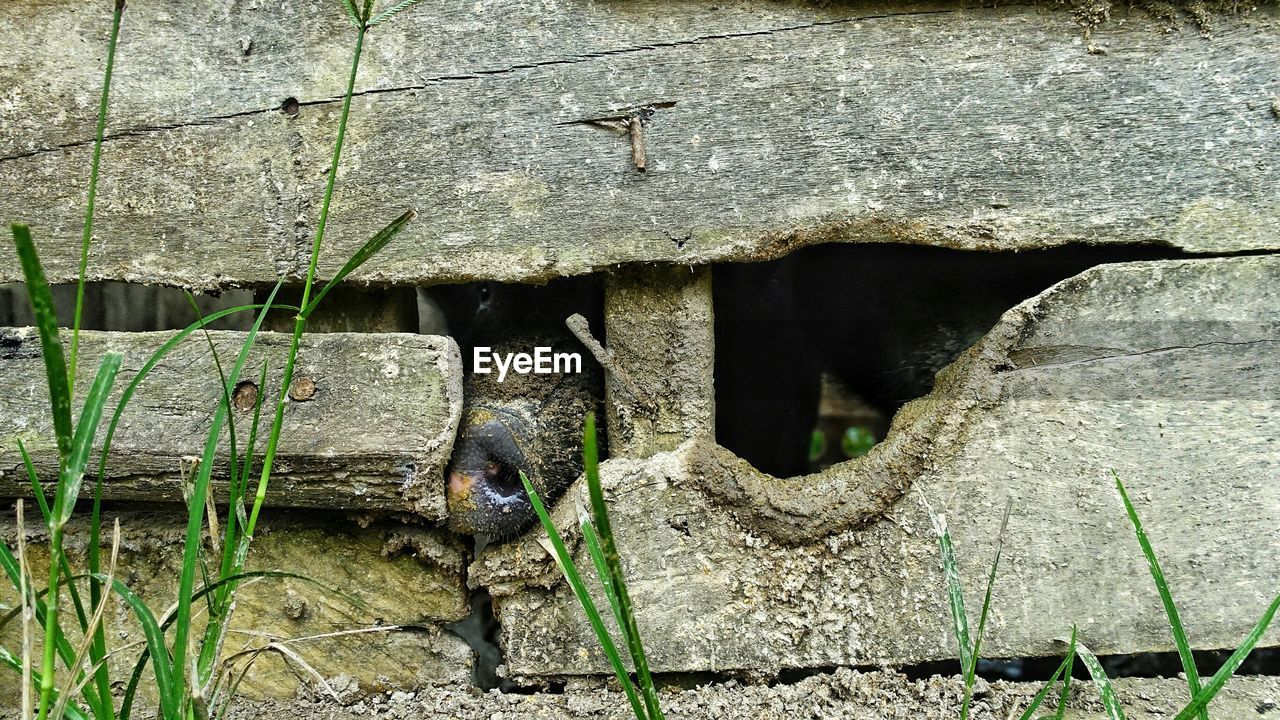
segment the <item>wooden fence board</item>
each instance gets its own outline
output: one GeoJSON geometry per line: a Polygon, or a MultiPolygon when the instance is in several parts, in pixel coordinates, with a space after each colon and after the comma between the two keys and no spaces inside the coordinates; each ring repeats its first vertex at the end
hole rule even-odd
{"type": "MultiPolygon", "coordinates": [[[[1111,477],[1113,468],[1124,479],[1158,553],[1193,645],[1206,649],[1232,648],[1244,638],[1280,587],[1280,255],[1213,260],[1147,262],[1099,266],[1012,309],[982,341],[941,374],[935,393],[904,408],[885,442],[870,454],[800,479],[778,480],[762,475],[704,438],[646,460],[611,459],[602,468],[647,652],[661,672],[750,671],[909,663],[957,656],[936,539],[925,504],[944,517],[953,536],[971,611],[976,617],[1006,503],[1013,504],[984,652],[990,658],[1056,654],[1074,622],[1093,651],[1110,654],[1173,650],[1160,602],[1111,477]],[[878,516],[877,485],[905,489],[905,496],[878,516]]],[[[533,538],[480,556],[469,580],[494,592],[510,671],[529,676],[608,672],[575,600],[533,538]]],[[[587,503],[580,485],[559,506],[564,526],[572,526],[574,503],[587,503]]],[[[1280,642],[1273,629],[1262,643],[1280,642]]]]}
{"type": "MultiPolygon", "coordinates": [[[[309,400],[288,402],[274,481],[266,500],[272,505],[413,511],[434,520],[444,517],[443,474],[461,411],[461,363],[456,344],[448,337],[405,334],[331,333],[304,336],[295,376],[312,380],[316,388],[309,400]]],[[[219,395],[219,377],[204,339],[194,335],[176,347],[142,384],[124,413],[109,456],[103,492],[107,499],[181,501],[179,470],[184,458],[199,457],[219,395]]],[[[15,441],[22,438],[43,480],[56,478],[57,461],[38,339],[32,329],[0,329],[0,497],[30,494],[15,441]]],[[[109,350],[125,353],[123,368],[113,394],[116,399],[144,362],[172,333],[85,332],[81,337],[81,369],[76,397],[83,399],[101,354],[109,350]]],[[[268,399],[274,399],[290,337],[282,334],[261,333],[241,378],[256,383],[263,361],[269,357],[268,399]]],[[[245,333],[220,330],[210,334],[229,371],[245,333]]],[[[252,416],[250,404],[235,414],[242,445],[252,416]]],[[[225,497],[226,462],[219,462],[215,477],[217,497],[225,497]]],[[[260,458],[266,440],[260,440],[257,450],[260,458]]],[[[225,437],[221,457],[227,458],[225,437]]]]}
{"type": "MultiPolygon", "coordinates": [[[[1190,28],[1166,33],[1144,16],[1112,22],[1093,32],[1091,54],[1069,13],[1038,8],[914,12],[780,4],[755,17],[736,4],[722,16],[700,4],[678,3],[650,13],[608,4],[584,10],[566,4],[515,11],[519,3],[461,5],[426,3],[372,35],[361,95],[356,102],[321,274],[329,275],[362,240],[408,206],[419,209],[419,219],[360,275],[369,282],[408,284],[472,279],[536,280],[634,261],[705,262],[754,259],[821,241],[900,241],[968,248],[1010,249],[1069,243],[1162,243],[1202,253],[1276,248],[1280,230],[1280,168],[1277,162],[1280,25],[1272,8],[1241,18],[1217,18],[1210,38],[1190,28]],[[648,172],[633,166],[630,139],[583,122],[657,104],[644,131],[648,172]]],[[[272,5],[196,11],[176,4],[132,11],[126,32],[141,35],[121,58],[120,107],[107,148],[92,276],[202,287],[263,283],[303,268],[330,152],[348,40],[339,12],[293,15],[272,5]],[[303,103],[294,117],[276,109],[286,91],[303,103]]],[[[54,22],[72,3],[24,3],[0,50],[22,58],[7,77],[31,118],[68,105],[77,109],[45,131],[8,121],[0,139],[0,217],[31,221],[55,279],[73,277],[86,161],[93,53],[66,53],[66,35],[83,44],[102,34],[77,5],[74,24],[54,22]],[[59,43],[28,43],[46,24],[59,43]]],[[[17,277],[8,246],[0,248],[0,281],[17,277]]]]}

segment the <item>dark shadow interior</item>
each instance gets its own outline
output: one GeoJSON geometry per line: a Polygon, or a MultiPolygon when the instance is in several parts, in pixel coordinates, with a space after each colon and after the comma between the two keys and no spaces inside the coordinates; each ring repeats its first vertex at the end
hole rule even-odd
{"type": "MultiPolygon", "coordinates": [[[[86,284],[81,329],[136,332],[144,331],[180,329],[194,322],[197,316],[183,291],[172,288],[120,282],[94,282],[86,284]]],[[[34,321],[23,283],[0,283],[0,326],[17,327],[33,325],[34,321]]],[[[248,290],[229,290],[218,294],[197,294],[193,296],[201,314],[206,315],[235,306],[252,303],[253,293],[248,290]]],[[[76,300],[76,285],[72,283],[51,286],[60,326],[72,327],[76,300]]],[[[252,313],[242,312],[214,321],[209,327],[213,329],[248,329],[253,323],[252,313]]]]}
{"type": "Polygon", "coordinates": [[[477,344],[497,344],[516,334],[533,337],[568,333],[564,320],[575,312],[585,316],[598,340],[603,341],[603,283],[598,275],[556,279],[543,285],[485,282],[435,286],[422,289],[419,295],[419,330],[423,333],[452,335],[463,350],[464,366],[469,358],[468,349],[477,344]]]}
{"type": "Polygon", "coordinates": [[[994,325],[1004,311],[1061,281],[1098,264],[1179,257],[1180,253],[1160,248],[1074,246],[1042,250],[997,253],[887,244],[883,245],[826,245],[802,249],[774,262],[716,266],[713,278],[716,331],[716,432],[718,442],[770,475],[792,478],[863,453],[884,436],[893,415],[905,402],[929,393],[936,374],[994,325]]]}

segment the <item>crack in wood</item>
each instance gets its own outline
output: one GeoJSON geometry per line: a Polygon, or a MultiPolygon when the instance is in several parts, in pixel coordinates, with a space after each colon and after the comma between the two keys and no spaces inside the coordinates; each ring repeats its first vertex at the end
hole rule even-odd
{"type": "MultiPolygon", "coordinates": [[[[420,91],[435,85],[450,82],[468,81],[546,67],[577,64],[605,58],[695,45],[711,42],[765,36],[881,19],[933,15],[954,14],[956,10],[944,9],[863,15],[734,33],[711,34],[663,42],[589,52],[571,57],[521,63],[498,68],[476,70],[470,73],[437,76],[423,79],[420,83],[386,88],[370,88],[353,93],[353,98],[374,95],[420,91]]],[[[124,138],[205,125],[213,125],[223,121],[281,110],[281,106],[277,103],[270,107],[249,109],[166,124],[150,125],[123,129],[106,134],[103,139],[104,143],[124,138]]],[[[93,143],[92,137],[35,149],[0,157],[0,163],[84,146],[93,143]]],[[[342,95],[313,100],[297,100],[297,106],[301,108],[342,102],[342,95]]],[[[1016,2],[1012,7],[1022,5],[1016,2]]]]}

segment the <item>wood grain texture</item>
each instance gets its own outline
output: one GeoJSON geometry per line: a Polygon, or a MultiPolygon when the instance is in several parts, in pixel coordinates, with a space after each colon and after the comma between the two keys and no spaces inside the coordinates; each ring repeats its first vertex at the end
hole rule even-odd
{"type": "MultiPolygon", "coordinates": [[[[936,537],[927,508],[944,518],[954,539],[972,617],[976,617],[1006,503],[1013,504],[984,652],[989,658],[1059,654],[1074,622],[1093,651],[1110,654],[1173,650],[1167,622],[1110,473],[1123,477],[1161,561],[1193,645],[1205,649],[1235,648],[1276,594],[1280,555],[1280,255],[1213,260],[1143,262],[1098,266],[1016,307],[957,363],[941,373],[935,393],[902,409],[884,446],[815,475],[783,481],[763,476],[704,438],[646,460],[609,460],[602,469],[650,663],[660,672],[751,671],[906,663],[956,657],[936,537]],[[858,524],[863,482],[906,469],[906,494],[876,522],[858,524]],[[933,430],[933,441],[895,449],[890,441],[923,423],[933,430]],[[923,454],[917,463],[884,464],[884,452],[923,454]],[[947,394],[968,397],[968,403],[944,403],[947,394]]],[[[494,591],[509,669],[517,675],[536,676],[608,672],[575,601],[544,557],[521,590],[511,569],[538,552],[533,540],[481,555],[469,577],[494,591]]],[[[586,500],[581,486],[572,489],[562,506],[586,500]]],[[[1273,629],[1263,644],[1280,642],[1273,629]]]]}
{"type": "MultiPolygon", "coordinates": [[[[438,521],[444,515],[443,468],[449,456],[462,405],[460,360],[456,344],[448,337],[399,334],[332,333],[304,336],[295,377],[313,380],[316,392],[309,400],[288,402],[274,479],[267,496],[268,505],[411,511],[438,521]]],[[[187,458],[199,458],[219,394],[219,375],[203,339],[194,335],[175,348],[142,383],[123,416],[108,459],[103,495],[108,499],[182,501],[179,469],[187,458]]],[[[31,454],[43,481],[56,477],[57,455],[53,442],[39,343],[32,329],[0,329],[0,497],[26,496],[30,493],[16,444],[20,438],[31,454]]],[[[82,400],[99,359],[108,350],[123,352],[125,357],[113,397],[117,398],[143,363],[172,333],[126,333],[90,332],[81,334],[81,367],[77,396],[82,400]]],[[[289,340],[288,335],[261,333],[241,378],[256,383],[264,360],[270,361],[266,398],[274,401],[289,340]]],[[[245,336],[242,332],[223,331],[210,333],[228,371],[245,336]]],[[[235,413],[241,452],[252,416],[251,405],[235,413]]],[[[215,497],[225,497],[226,461],[215,469],[215,497]]],[[[225,437],[220,457],[228,457],[225,437]]],[[[108,402],[108,412],[115,412],[115,400],[108,402]]],[[[266,440],[259,439],[259,456],[266,440]]]]}
{"type": "MultiPolygon", "coordinates": [[[[919,6],[884,7],[670,3],[659,12],[616,3],[540,5],[447,2],[424,4],[371,34],[321,270],[327,276],[367,237],[408,206],[419,209],[419,219],[359,276],[378,284],[430,283],[470,279],[537,280],[641,260],[692,264],[761,258],[812,241],[900,241],[968,248],[1010,249],[1067,243],[1161,243],[1203,253],[1275,248],[1280,234],[1280,126],[1272,98],[1280,95],[1280,30],[1273,8],[1242,18],[1219,18],[1207,39],[1191,28],[1166,33],[1145,17],[1119,18],[1092,33],[1090,53],[1069,12],[1030,7],[972,10],[919,6]],[[635,170],[629,138],[583,121],[670,102],[653,113],[644,129],[648,172],[635,170]]],[[[95,277],[206,287],[262,283],[301,272],[319,203],[351,38],[340,11],[330,5],[259,3],[197,9],[162,1],[128,9],[90,273],[95,277]],[[278,110],[286,96],[300,101],[295,116],[278,110]]],[[[0,40],[0,50],[17,59],[0,72],[10,100],[0,104],[0,217],[32,221],[54,279],[73,276],[98,59],[105,23],[70,0],[20,3],[0,40]]],[[[0,280],[13,279],[17,266],[0,247],[0,280]]]]}
{"type": "Polygon", "coordinates": [[[608,274],[605,297],[605,335],[608,340],[608,352],[616,369],[606,368],[606,402],[610,456],[645,457],[661,450],[671,450],[696,433],[715,433],[714,365],[715,359],[711,272],[709,268],[693,269],[676,266],[635,267],[608,274]]]}

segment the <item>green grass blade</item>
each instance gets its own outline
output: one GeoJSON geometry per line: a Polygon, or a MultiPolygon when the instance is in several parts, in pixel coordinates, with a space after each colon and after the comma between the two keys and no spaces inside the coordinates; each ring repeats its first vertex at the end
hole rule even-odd
{"type": "MultiPolygon", "coordinates": [[[[18,438],[17,443],[27,476],[32,488],[34,496],[46,527],[52,522],[52,512],[48,505],[43,489],[39,481],[31,459],[22,440],[18,438]]],[[[79,624],[82,630],[87,627],[88,621],[81,597],[74,583],[68,583],[68,590],[73,602],[79,624]]],[[[60,564],[63,574],[69,577],[73,574],[64,554],[60,564]]]]}
{"type": "MultiPolygon", "coordinates": [[[[184,692],[189,644],[191,611],[195,580],[195,571],[201,560],[202,532],[205,521],[205,504],[222,429],[229,415],[229,403],[219,402],[207,435],[188,508],[188,524],[184,543],[183,562],[178,591],[176,623],[173,650],[175,667],[182,671],[174,673],[173,690],[180,702],[184,692]]],[[[247,333],[232,370],[222,383],[228,396],[237,383],[248,356],[268,312],[275,295],[274,291],[259,313],[254,324],[247,333]]],[[[276,291],[282,284],[277,283],[276,291]]]]}
{"type": "Polygon", "coordinates": [[[369,22],[370,27],[375,26],[391,18],[395,15],[417,3],[420,0],[402,0],[398,4],[380,13],[369,22]]]}
{"type": "Polygon", "coordinates": [[[60,458],[63,462],[70,452],[73,433],[71,418],[71,395],[64,352],[58,334],[58,324],[51,290],[41,265],[28,226],[14,222],[11,228],[40,339],[51,403],[51,411],[60,458]]]}
{"type": "MultiPolygon", "coordinates": [[[[1126,512],[1134,528],[1138,542],[1149,566],[1149,569],[1162,602],[1169,626],[1186,678],[1192,699],[1198,694],[1201,688],[1201,682],[1189,642],[1184,630],[1179,613],[1170,592],[1164,575],[1137,513],[1118,474],[1112,469],[1112,475],[1125,507],[1126,512]]],[[[1208,720],[1207,710],[1202,710],[1198,720],[1208,720]]]]}
{"type": "MultiPolygon", "coordinates": [[[[238,474],[238,452],[234,418],[234,414],[231,410],[231,394],[234,388],[228,386],[228,382],[220,356],[205,323],[201,331],[214,362],[215,369],[221,381],[220,390],[220,400],[226,406],[227,416],[228,440],[230,463],[229,474],[233,481],[238,474]]],[[[185,296],[198,322],[204,318],[191,292],[186,292],[185,296]]],[[[270,300],[265,304],[270,307],[270,300]]]]}
{"type": "Polygon", "coordinates": [[[645,710],[627,673],[617,649],[602,620],[578,572],[558,530],[547,512],[536,491],[522,471],[520,476],[534,508],[553,546],[558,564],[583,608],[584,612],[630,703],[637,720],[646,720],[645,710]]]}
{"type": "Polygon", "coordinates": [[[260,427],[261,412],[266,396],[266,380],[268,364],[264,359],[258,383],[259,390],[255,403],[248,441],[246,445],[242,476],[241,480],[237,487],[233,499],[234,516],[238,527],[241,531],[247,526],[247,517],[245,505],[245,499],[260,427]]]}
{"type": "Polygon", "coordinates": [[[994,586],[1001,557],[1004,537],[1012,508],[1012,498],[1007,503],[999,533],[997,537],[995,554],[993,562],[990,570],[977,630],[973,638],[973,646],[968,665],[964,667],[965,688],[961,716],[967,719],[972,698],[972,691],[976,675],[976,670],[980,655],[981,646],[989,613],[994,586]]]}
{"type": "Polygon", "coordinates": [[[47,528],[52,522],[52,512],[48,504],[43,487],[39,480],[33,463],[20,437],[17,443],[29,483],[32,487],[34,498],[47,528]]]}
{"type": "Polygon", "coordinates": [[[61,474],[57,495],[55,499],[53,517],[56,523],[65,524],[73,513],[98,427],[105,411],[105,406],[123,358],[120,353],[110,352],[104,355],[88,395],[77,426],[70,454],[61,474]]]}
{"type": "MultiPolygon", "coordinates": [[[[44,495],[43,489],[39,481],[32,461],[21,438],[17,442],[21,457],[39,509],[46,527],[49,527],[52,520],[52,512],[44,495]]],[[[88,626],[88,618],[79,592],[74,582],[69,582],[67,586],[77,617],[78,622],[83,632],[88,626]]],[[[60,565],[62,574],[70,578],[73,574],[64,553],[60,558],[60,565]]]]}
{"type": "Polygon", "coordinates": [[[1065,673],[1068,678],[1070,677],[1070,669],[1074,656],[1075,633],[1073,628],[1071,648],[1068,656],[1060,664],[1033,698],[1030,704],[1019,717],[1019,720],[1031,720],[1034,713],[1041,705],[1053,687],[1065,673]]]}
{"type": "Polygon", "coordinates": [[[1073,623],[1067,657],[1064,662],[1067,669],[1063,681],[1063,685],[1059,696],[1058,707],[1053,720],[1064,720],[1072,679],[1072,671],[1074,667],[1077,649],[1078,629],[1073,623]]]}
{"type": "Polygon", "coordinates": [[[309,317],[326,295],[349,275],[383,249],[403,228],[406,224],[416,217],[416,211],[409,210],[394,220],[368,240],[323,287],[306,306],[302,313],[304,317],[309,317]]]}
{"type": "Polygon", "coordinates": [[[960,576],[952,541],[943,518],[935,516],[930,508],[929,513],[938,537],[950,612],[956,637],[961,668],[967,668],[971,665],[972,647],[960,576]]]}
{"type": "MultiPolygon", "coordinates": [[[[140,384],[171,350],[193,333],[203,328],[214,321],[235,313],[262,309],[264,304],[253,304],[228,308],[211,314],[181,330],[155,350],[135,375],[133,379],[125,389],[109,424],[103,444],[102,455],[98,471],[98,482],[101,483],[105,470],[107,455],[120,419],[140,384]]],[[[291,306],[275,305],[276,310],[282,307],[295,310],[299,309],[291,306]]]]}
{"type": "MultiPolygon", "coordinates": [[[[0,540],[0,569],[3,569],[16,591],[21,587],[19,562],[5,541],[0,540]]],[[[54,650],[65,666],[70,667],[74,661],[75,651],[62,632],[57,632],[54,639],[54,650]]],[[[33,593],[33,602],[36,621],[44,628],[48,615],[48,607],[41,597],[47,590],[41,593],[33,593]]],[[[21,609],[16,607],[0,624],[0,629],[9,621],[9,617],[16,617],[21,609]]]]}
{"type": "Polygon", "coordinates": [[[1206,707],[1238,669],[1269,627],[1280,606],[1280,595],[1277,595],[1241,645],[1235,651],[1196,695],[1190,703],[1176,716],[1175,720],[1190,720],[1206,707]]]}
{"type": "MultiPolygon", "coordinates": [[[[338,124],[338,130],[311,249],[300,306],[304,308],[313,308],[310,300],[321,248],[328,221],[330,207],[346,133],[354,90],[367,29],[363,21],[358,27],[348,80],[338,124]]],[[[301,337],[305,328],[306,316],[301,310],[295,320],[294,329],[282,377],[280,392],[269,434],[253,505],[245,531],[247,537],[252,537],[270,481],[283,424],[285,404],[294,373],[301,337]]],[[[365,5],[361,18],[366,19],[372,6],[370,0],[365,5]]]]}
{"type": "Polygon", "coordinates": [[[598,452],[594,413],[587,413],[585,420],[583,450],[584,468],[595,525],[599,532],[602,553],[609,571],[618,606],[618,611],[623,621],[621,629],[633,661],[642,694],[650,720],[660,720],[664,717],[662,713],[635,617],[603,494],[599,473],[598,452]]]}
{"type": "Polygon", "coordinates": [[[358,11],[351,0],[342,0],[345,8],[347,11],[350,19],[354,26],[358,28],[361,26],[361,23],[358,11]]]}
{"type": "MultiPolygon", "coordinates": [[[[43,720],[52,704],[54,677],[54,658],[58,651],[59,640],[66,641],[58,617],[58,603],[59,583],[65,562],[62,546],[63,528],[72,515],[96,432],[104,411],[106,402],[122,359],[119,353],[107,353],[104,357],[89,393],[73,438],[70,451],[63,459],[53,506],[49,515],[49,542],[50,568],[48,588],[49,600],[46,605],[44,623],[45,631],[39,717],[43,720]]],[[[79,668],[69,668],[73,672],[79,672],[79,668]]]]}
{"type": "MultiPolygon", "coordinates": [[[[241,567],[242,558],[247,556],[247,547],[243,556],[238,551],[242,537],[241,532],[248,521],[244,503],[259,427],[262,406],[264,401],[268,366],[268,361],[264,359],[257,384],[258,391],[255,400],[252,418],[239,477],[233,477],[230,484],[228,502],[228,517],[225,525],[223,541],[223,554],[218,577],[226,577],[233,574],[241,567]]],[[[214,604],[219,607],[224,606],[234,585],[226,587],[218,593],[214,604]]]]}
{"type": "MultiPolygon", "coordinates": [[[[213,343],[209,340],[210,351],[214,357],[222,383],[222,400],[228,428],[230,459],[230,485],[229,510],[222,556],[219,566],[219,577],[225,577],[243,569],[237,562],[239,555],[235,552],[236,530],[243,507],[243,491],[237,489],[242,483],[236,478],[241,472],[236,456],[237,452],[234,416],[231,397],[255,337],[272,308],[276,295],[283,284],[283,279],[277,283],[263,305],[243,345],[231,378],[224,374],[213,343]]],[[[210,597],[209,619],[197,662],[197,676],[203,684],[212,676],[213,668],[221,648],[223,636],[232,606],[229,601],[237,586],[232,581],[210,597]]],[[[255,406],[252,432],[256,437],[260,407],[264,393],[267,364],[264,360],[258,387],[260,388],[255,406]]],[[[251,458],[251,445],[243,469],[245,485],[251,458]]],[[[209,584],[206,571],[205,584],[209,584]]]]}
{"type": "MultiPolygon", "coordinates": [[[[260,303],[227,308],[204,317],[176,333],[152,353],[123,391],[108,426],[102,447],[95,488],[90,527],[90,541],[87,555],[90,575],[91,602],[95,605],[101,600],[101,587],[96,577],[100,570],[100,552],[101,544],[100,527],[101,493],[109,451],[120,420],[138,388],[154,368],[179,344],[193,333],[215,321],[233,314],[264,308],[260,303]]],[[[105,626],[100,624],[95,635],[91,658],[95,662],[105,654],[105,626]]],[[[110,694],[108,668],[99,664],[96,677],[100,695],[104,684],[110,694]]]]}
{"type": "MultiPolygon", "coordinates": [[[[245,572],[222,578],[197,592],[192,600],[199,600],[209,594],[217,591],[229,584],[240,583],[247,579],[262,578],[274,578],[297,579],[311,584],[327,592],[343,599],[354,607],[365,609],[366,605],[357,598],[332,587],[320,583],[306,576],[282,571],[264,570],[245,572]]],[[[120,709],[120,720],[128,720],[131,715],[137,691],[146,667],[151,657],[151,652],[148,647],[141,654],[135,665],[122,697],[120,709]]],[[[169,614],[159,622],[162,632],[168,630],[176,620],[176,614],[169,614]]]]}
{"type": "Polygon", "coordinates": [[[612,610],[616,624],[620,633],[625,625],[620,605],[602,549],[598,534],[589,517],[580,517],[580,525],[585,543],[596,570],[607,599],[612,610]]]}
{"type": "Polygon", "coordinates": [[[102,148],[109,102],[110,89],[121,19],[125,6],[125,0],[116,0],[111,31],[108,42],[106,64],[104,72],[91,165],[80,255],[68,374],[71,386],[74,387],[77,374],[77,361],[89,248],[92,237],[93,222],[102,148]]]}
{"type": "Polygon", "coordinates": [[[1125,720],[1125,716],[1117,698],[1113,686],[1097,658],[1090,649],[1081,642],[1077,641],[1076,646],[1077,654],[1085,665],[1090,675],[1098,686],[1101,701],[1107,716],[1108,720],[1125,720]]]}
{"type": "MultiPolygon", "coordinates": [[[[22,660],[0,645],[0,664],[6,665],[20,673],[22,672],[22,660]]],[[[63,713],[74,720],[89,720],[89,717],[79,708],[73,705],[68,705],[63,713]]],[[[33,669],[32,676],[34,683],[38,686],[40,682],[40,677],[39,672],[33,669]]],[[[54,697],[56,701],[57,694],[55,690],[54,697]]]]}
{"type": "Polygon", "coordinates": [[[99,574],[98,579],[104,583],[110,583],[110,587],[130,606],[142,627],[153,669],[163,717],[167,720],[175,720],[179,717],[180,695],[174,692],[174,682],[176,666],[171,661],[165,643],[164,635],[154,615],[144,601],[122,582],[118,579],[99,574]]]}

